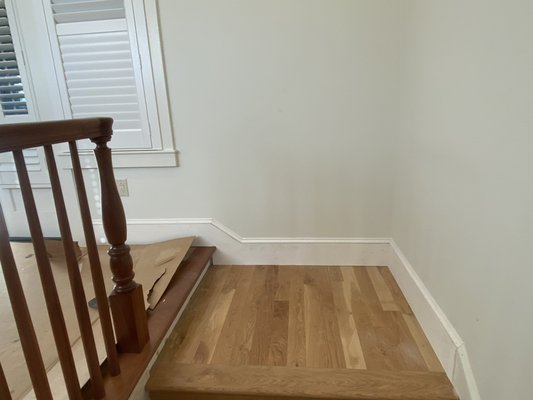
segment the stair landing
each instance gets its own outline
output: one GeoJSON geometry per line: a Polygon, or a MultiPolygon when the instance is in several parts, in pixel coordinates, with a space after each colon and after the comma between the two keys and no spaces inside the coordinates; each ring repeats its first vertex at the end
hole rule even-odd
{"type": "Polygon", "coordinates": [[[387,267],[314,267],[260,266],[217,266],[210,269],[167,342],[154,366],[147,386],[152,400],[175,399],[292,399],[457,400],[456,395],[429,343],[387,267]]]}

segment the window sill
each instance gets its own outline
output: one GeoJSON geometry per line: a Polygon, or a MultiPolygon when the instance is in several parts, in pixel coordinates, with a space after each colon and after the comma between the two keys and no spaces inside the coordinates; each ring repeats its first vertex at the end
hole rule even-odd
{"type": "MultiPolygon", "coordinates": [[[[178,150],[112,150],[113,168],[151,168],[174,167],[178,167],[178,150]]],[[[80,151],[79,153],[82,169],[93,169],[97,168],[96,160],[93,151],[80,151]]],[[[72,165],[69,152],[63,152],[58,154],[58,161],[62,168],[67,169],[72,169],[72,165]]]]}

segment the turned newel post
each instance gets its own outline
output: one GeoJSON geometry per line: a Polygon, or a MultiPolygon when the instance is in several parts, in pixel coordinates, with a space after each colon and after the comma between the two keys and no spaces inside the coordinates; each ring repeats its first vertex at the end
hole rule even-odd
{"type": "Polygon", "coordinates": [[[110,257],[110,266],[115,284],[113,291],[109,297],[116,335],[119,352],[140,352],[149,339],[144,299],[142,287],[134,281],[133,263],[130,253],[130,247],[126,244],[127,234],[126,218],[121,200],[116,185],[112,165],[111,151],[107,144],[111,138],[112,131],[110,122],[104,131],[109,132],[103,136],[90,140],[96,144],[95,153],[98,166],[101,185],[102,217],[104,230],[108,241],[111,245],[108,253],[110,257]]]}

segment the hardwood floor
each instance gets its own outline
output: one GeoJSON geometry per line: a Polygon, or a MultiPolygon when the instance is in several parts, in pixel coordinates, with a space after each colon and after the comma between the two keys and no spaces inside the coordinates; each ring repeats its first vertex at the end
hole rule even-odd
{"type": "Polygon", "coordinates": [[[211,268],[166,344],[154,369],[148,385],[153,400],[170,398],[178,394],[183,398],[270,398],[421,399],[456,399],[453,389],[410,308],[387,267],[347,267],[217,266],[211,268]]]}

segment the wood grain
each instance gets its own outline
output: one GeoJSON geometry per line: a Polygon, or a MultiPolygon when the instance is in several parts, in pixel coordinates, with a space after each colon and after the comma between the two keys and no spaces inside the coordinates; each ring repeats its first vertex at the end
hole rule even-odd
{"type": "Polygon", "coordinates": [[[442,372],[442,368],[399,289],[393,286],[386,267],[339,267],[217,266],[212,268],[169,339],[163,359],[168,362],[199,364],[252,365],[350,369],[426,371],[442,372]]]}
{"type": "Polygon", "coordinates": [[[96,238],[94,230],[84,181],[76,143],[74,140],[69,143],[69,149],[71,154],[72,170],[75,182],[81,217],[88,255],[95,296],[96,298],[102,333],[105,345],[108,365],[110,373],[114,376],[118,375],[120,372],[114,334],[105,284],[96,242],[96,238]]]}
{"type": "MultiPolygon", "coordinates": [[[[141,353],[120,353],[118,357],[122,372],[117,376],[112,376],[109,372],[105,362],[103,367],[104,379],[104,386],[106,394],[105,400],[125,400],[129,398],[132,392],[160,345],[171,325],[184,305],[188,297],[205,269],[209,266],[212,255],[215,251],[215,247],[192,247],[187,258],[183,261],[155,310],[147,311],[148,316],[149,342],[143,349],[141,353]]],[[[92,389],[90,383],[83,388],[83,399],[92,399],[92,389]]]]}
{"type": "Polygon", "coordinates": [[[0,399],[7,400],[11,400],[11,394],[1,363],[0,365],[0,399]]]}
{"type": "Polygon", "coordinates": [[[375,371],[344,369],[326,369],[285,367],[206,365],[174,364],[172,368],[159,371],[156,377],[150,380],[148,387],[152,400],[166,400],[178,398],[182,400],[215,399],[307,399],[363,399],[386,400],[458,400],[446,377],[443,373],[393,371],[375,371]],[[202,391],[198,390],[198,384],[202,384],[202,391]]]}
{"type": "Polygon", "coordinates": [[[0,125],[0,152],[4,152],[60,143],[90,138],[96,138],[105,135],[110,135],[112,131],[113,118],[98,118],[76,119],[52,121],[9,124],[4,124],[0,125]]]}
{"type": "Polygon", "coordinates": [[[139,353],[149,341],[149,335],[144,304],[144,297],[142,287],[134,281],[133,261],[130,252],[130,247],[126,244],[127,234],[127,228],[124,210],[117,188],[114,176],[111,150],[107,145],[111,138],[111,131],[110,134],[90,139],[96,144],[94,152],[98,166],[101,190],[101,198],[102,220],[105,234],[110,246],[108,253],[110,258],[109,265],[113,275],[112,279],[115,285],[109,299],[117,341],[118,352],[130,353],[139,353]]]}
{"type": "Polygon", "coordinates": [[[80,386],[71,349],[65,322],[53,274],[51,268],[50,261],[48,257],[43,234],[31,185],[22,150],[14,150],[13,154],[27,218],[31,237],[46,305],[55,342],[59,360],[61,365],[67,391],[70,399],[81,399],[81,395],[80,386]]]}
{"type": "Polygon", "coordinates": [[[148,385],[153,400],[177,398],[184,399],[312,399],[317,398],[340,399],[456,399],[452,387],[403,295],[387,267],[233,266],[216,266],[210,270],[166,344],[159,359],[153,367],[148,385]]]}
{"type": "Polygon", "coordinates": [[[93,386],[95,397],[100,398],[104,396],[104,391],[102,377],[90,318],[88,308],[73,240],[70,225],[62,191],[61,185],[52,147],[50,144],[44,147],[55,207],[67,265],[70,285],[73,298],[79,327],[88,369],[93,386]]]}
{"type": "MultiPolygon", "coordinates": [[[[32,384],[35,392],[39,399],[48,400],[52,399],[51,389],[48,381],[45,367],[34,327],[24,293],[22,283],[17,268],[12,250],[9,241],[9,235],[2,207],[0,203],[0,265],[2,269],[2,273],[6,286],[24,356],[32,384]]],[[[5,382],[5,376],[2,370],[2,378],[5,382]]],[[[7,389],[7,381],[4,388],[7,389]]]]}

